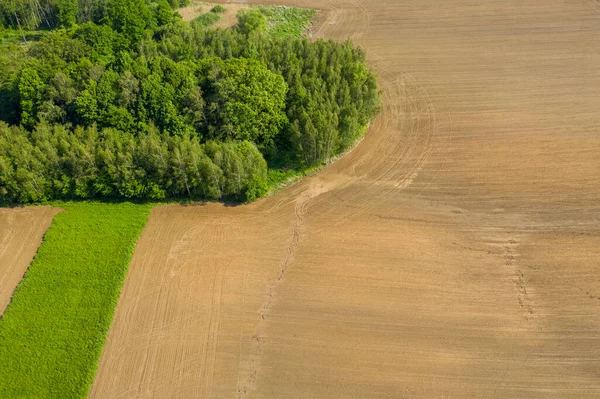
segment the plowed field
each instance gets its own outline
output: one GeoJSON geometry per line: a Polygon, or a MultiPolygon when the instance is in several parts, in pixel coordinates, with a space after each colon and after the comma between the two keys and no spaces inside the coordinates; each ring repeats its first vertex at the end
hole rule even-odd
{"type": "Polygon", "coordinates": [[[26,208],[0,208],[0,317],[9,303],[16,287],[21,280],[32,260],[41,242],[43,237],[58,209],[47,207],[30,207],[26,208]]]}
{"type": "Polygon", "coordinates": [[[365,48],[383,89],[383,110],[357,148],[325,170],[278,194],[246,207],[164,205],[154,210],[136,250],[91,394],[94,398],[171,397],[183,398],[484,397],[600,397],[600,8],[596,1],[364,0],[298,0],[287,3],[326,11],[312,35],[342,40],[349,37],[365,48]]]}

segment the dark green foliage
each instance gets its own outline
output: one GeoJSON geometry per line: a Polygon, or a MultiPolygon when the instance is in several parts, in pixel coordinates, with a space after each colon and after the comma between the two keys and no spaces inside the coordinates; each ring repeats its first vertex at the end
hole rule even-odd
{"type": "Polygon", "coordinates": [[[60,26],[69,27],[78,24],[91,21],[98,22],[105,16],[106,10],[107,0],[4,0],[0,2],[0,26],[9,27],[15,29],[21,28],[25,30],[29,30],[55,28],[60,26]]]}
{"type": "MultiPolygon", "coordinates": [[[[380,105],[374,76],[366,67],[364,53],[348,42],[342,43],[273,37],[259,32],[265,26],[252,22],[261,11],[252,9],[241,15],[239,28],[232,30],[207,29],[197,22],[188,24],[176,18],[166,0],[148,6],[143,0],[106,0],[100,23],[86,22],[67,30],[61,29],[46,33],[26,51],[14,50],[11,57],[0,59],[0,98],[7,100],[0,105],[0,117],[9,123],[20,125],[25,129],[3,126],[0,141],[0,200],[7,202],[34,202],[57,198],[88,198],[104,196],[155,199],[172,197],[217,198],[230,195],[249,199],[265,193],[267,183],[262,155],[276,168],[305,169],[322,164],[346,149],[360,136],[380,105]],[[248,169],[245,157],[262,160],[248,169]],[[84,153],[89,155],[87,163],[75,162],[84,153]],[[252,152],[245,147],[238,142],[251,142],[252,152]],[[42,144],[48,153],[39,153],[42,144]],[[151,162],[164,162],[160,168],[151,162]]],[[[210,11],[211,19],[220,17],[210,11]]]]}
{"type": "Polygon", "coordinates": [[[42,102],[42,96],[45,85],[35,70],[30,68],[26,68],[21,71],[18,87],[20,97],[21,117],[21,123],[27,127],[33,127],[37,119],[37,114],[42,102]]]}
{"type": "Polygon", "coordinates": [[[20,36],[17,32],[6,30],[1,34],[5,34],[4,39],[0,43],[0,119],[13,124],[19,123],[20,115],[20,104],[18,85],[21,70],[27,65],[29,58],[25,49],[19,44],[20,36]]]}
{"type": "Polygon", "coordinates": [[[227,9],[223,6],[221,5],[215,5],[211,10],[211,12],[216,13],[224,13],[226,10],[227,9]]]}
{"type": "MultiPolygon", "coordinates": [[[[367,68],[363,51],[352,46],[350,42],[339,44],[331,41],[287,40],[275,40],[259,35],[247,36],[238,32],[219,30],[199,30],[185,40],[172,37],[164,37],[160,49],[174,58],[190,57],[207,58],[211,57],[230,58],[245,57],[258,59],[272,71],[282,75],[288,86],[286,98],[286,112],[289,122],[275,138],[276,154],[268,153],[271,162],[276,158],[288,158],[291,165],[312,166],[326,162],[333,156],[347,149],[364,131],[370,120],[379,110],[379,98],[375,77],[367,68]]],[[[211,79],[210,74],[201,83],[211,79]]],[[[206,75],[206,69],[200,68],[206,75]]]]}
{"type": "Polygon", "coordinates": [[[10,304],[0,320],[0,398],[84,398],[92,383],[106,337],[135,244],[147,220],[152,205],[92,203],[80,202],[56,204],[65,210],[56,216],[24,278],[17,288],[10,304]]]}
{"type": "Polygon", "coordinates": [[[254,32],[263,32],[266,28],[266,19],[264,15],[257,9],[251,8],[252,9],[242,10],[238,12],[237,17],[238,19],[237,30],[243,34],[248,35],[254,32]]]}

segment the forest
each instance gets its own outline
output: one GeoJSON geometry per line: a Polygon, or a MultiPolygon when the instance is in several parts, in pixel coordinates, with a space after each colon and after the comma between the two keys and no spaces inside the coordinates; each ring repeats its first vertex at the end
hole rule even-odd
{"type": "Polygon", "coordinates": [[[0,59],[0,201],[7,203],[30,203],[58,199],[119,198],[158,200],[173,198],[254,200],[269,192],[268,168],[299,169],[323,164],[349,148],[360,137],[380,107],[376,78],[366,65],[365,53],[350,42],[312,41],[305,38],[278,37],[265,33],[265,17],[258,8],[240,14],[234,29],[214,29],[199,21],[183,22],[174,9],[185,3],[175,1],[115,0],[9,0],[0,5],[2,36],[19,38],[3,44],[0,59]]]}

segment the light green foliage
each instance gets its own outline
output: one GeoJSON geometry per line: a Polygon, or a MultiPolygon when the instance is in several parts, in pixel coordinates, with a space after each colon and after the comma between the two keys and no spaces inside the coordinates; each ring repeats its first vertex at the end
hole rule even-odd
{"type": "Polygon", "coordinates": [[[303,177],[308,176],[319,168],[317,165],[312,167],[279,168],[274,167],[269,169],[267,173],[267,185],[270,192],[275,192],[284,187],[288,184],[296,181],[303,177]]]}
{"type": "Polygon", "coordinates": [[[36,43],[32,43],[28,53],[36,61],[31,63],[31,67],[35,67],[40,76],[48,81],[56,72],[70,72],[69,68],[74,68],[76,64],[84,60],[93,52],[93,48],[86,43],[78,39],[70,32],[63,29],[47,32],[36,43]]]}
{"type": "MultiPolygon", "coordinates": [[[[188,24],[174,17],[165,0],[147,5],[139,0],[105,0],[102,23],[85,22],[71,29],[61,29],[48,32],[16,57],[0,59],[0,98],[4,100],[0,107],[1,119],[26,129],[0,127],[0,201],[26,203],[58,198],[88,198],[108,196],[149,199],[180,198],[254,198],[265,191],[264,182],[274,184],[264,176],[264,155],[271,167],[283,170],[303,170],[325,163],[346,149],[363,133],[369,121],[380,107],[375,78],[366,66],[364,53],[350,44],[299,39],[300,29],[280,29],[279,33],[261,34],[263,14],[256,8],[244,13],[240,27],[234,30],[208,29],[197,23],[188,24]],[[231,141],[249,141],[252,151],[248,152],[231,141]],[[245,157],[260,155],[256,148],[262,152],[261,162],[246,163],[245,157]]],[[[268,15],[269,26],[300,26],[313,12],[281,7],[262,7],[262,12],[268,15]]],[[[80,15],[88,13],[87,4],[100,4],[98,0],[79,0],[80,15]]],[[[215,12],[209,12],[211,19],[220,18],[215,12]]]]}
{"type": "Polygon", "coordinates": [[[76,23],[76,19],[78,11],[78,4],[77,0],[57,0],[56,5],[58,12],[58,19],[59,25],[68,28],[73,27],[76,23]]]}
{"type": "Polygon", "coordinates": [[[194,137],[187,134],[176,136],[162,134],[150,126],[147,132],[133,135],[114,129],[79,128],[72,132],[62,126],[40,124],[32,132],[0,123],[0,202],[17,202],[26,203],[43,201],[53,198],[76,198],[85,199],[104,196],[160,200],[167,198],[197,198],[218,199],[225,197],[245,198],[249,189],[257,190],[256,186],[266,179],[267,167],[265,160],[255,146],[249,142],[210,142],[202,144],[194,137]]]}
{"type": "Polygon", "coordinates": [[[208,27],[213,25],[215,23],[220,20],[221,17],[215,13],[211,12],[207,12],[207,13],[202,14],[196,18],[191,22],[192,26],[208,27]]]}
{"type": "Polygon", "coordinates": [[[316,13],[316,10],[283,6],[260,6],[261,13],[266,16],[266,33],[273,37],[290,39],[291,38],[301,38],[309,28],[311,20],[316,13]]]}
{"type": "Polygon", "coordinates": [[[287,118],[284,111],[287,86],[282,76],[269,71],[265,66],[258,61],[240,58],[233,58],[224,62],[220,62],[215,66],[218,70],[213,82],[216,98],[217,131],[216,136],[222,139],[226,138],[251,141],[257,144],[261,150],[265,151],[273,147],[276,136],[287,122],[287,118]]]}
{"type": "Polygon", "coordinates": [[[167,0],[160,0],[157,5],[155,11],[155,15],[158,26],[162,26],[167,25],[173,22],[175,15],[172,10],[171,6],[167,0]]]}
{"type": "Polygon", "coordinates": [[[247,35],[251,34],[253,32],[263,32],[266,28],[266,18],[259,10],[254,8],[251,8],[246,10],[240,10],[237,15],[238,22],[237,26],[237,30],[241,33],[247,35]]]}
{"type": "MultiPolygon", "coordinates": [[[[83,24],[78,27],[73,36],[81,42],[87,44],[85,58],[92,63],[98,63],[103,65],[107,65],[115,61],[115,52],[119,50],[119,43],[122,39],[119,34],[106,25],[99,25],[89,22],[83,24]]],[[[91,64],[86,67],[91,67],[91,64]]]]}
{"type": "Polygon", "coordinates": [[[91,385],[135,244],[147,220],[151,205],[91,203],[57,203],[65,211],[56,216],[35,258],[0,321],[0,398],[84,398],[91,385]]]}
{"type": "Polygon", "coordinates": [[[262,197],[268,193],[270,189],[269,182],[264,178],[258,175],[253,174],[248,185],[246,192],[246,199],[248,202],[252,202],[262,197]]]}
{"type": "Polygon", "coordinates": [[[79,122],[85,125],[89,125],[93,124],[97,122],[99,113],[98,108],[98,104],[96,98],[90,91],[86,89],[79,93],[74,103],[75,107],[75,112],[77,113],[79,122]]]}
{"type": "Polygon", "coordinates": [[[146,28],[153,28],[155,21],[153,16],[148,6],[144,0],[108,0],[106,7],[106,22],[116,31],[124,35],[131,47],[140,42],[144,36],[146,28]]]}
{"type": "Polygon", "coordinates": [[[21,111],[21,120],[23,124],[28,127],[32,127],[34,125],[37,118],[37,113],[42,101],[42,91],[44,87],[44,83],[34,69],[26,68],[22,70],[18,86],[19,88],[21,111]]]}
{"type": "Polygon", "coordinates": [[[248,142],[230,142],[220,143],[211,141],[205,144],[205,151],[208,156],[222,173],[222,183],[220,187],[223,195],[234,195],[237,193],[243,192],[246,198],[253,198],[260,189],[260,185],[266,181],[267,171],[266,163],[260,154],[252,144],[248,142]]]}

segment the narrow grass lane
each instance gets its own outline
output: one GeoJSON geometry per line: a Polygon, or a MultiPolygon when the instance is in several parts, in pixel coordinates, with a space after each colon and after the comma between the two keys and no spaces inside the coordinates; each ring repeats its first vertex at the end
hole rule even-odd
{"type": "Polygon", "coordinates": [[[48,398],[52,397],[69,398],[85,397],[91,385],[135,244],[148,218],[151,205],[138,205],[127,203],[108,203],[81,202],[57,204],[66,211],[56,216],[37,254],[23,280],[17,288],[11,302],[0,321],[0,398],[33,397],[48,398]]]}

